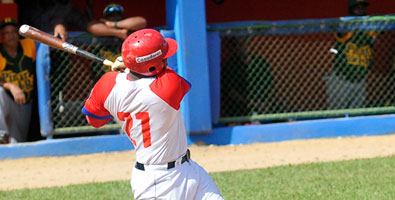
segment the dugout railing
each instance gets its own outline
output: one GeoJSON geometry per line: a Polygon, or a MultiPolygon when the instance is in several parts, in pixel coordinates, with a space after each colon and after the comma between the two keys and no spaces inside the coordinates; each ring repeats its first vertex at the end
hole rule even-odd
{"type": "MultiPolygon", "coordinates": [[[[208,32],[220,38],[219,44],[209,44],[214,40],[209,40],[208,47],[219,46],[218,65],[209,66],[210,73],[216,73],[213,77],[220,80],[210,81],[210,87],[219,89],[211,94],[211,101],[219,102],[210,109],[215,113],[213,126],[228,126],[236,124],[265,123],[304,119],[395,113],[395,15],[386,16],[346,17],[333,19],[250,22],[215,24],[208,25],[208,32]],[[343,84],[330,92],[344,96],[336,100],[329,98],[328,83],[328,74],[340,66],[354,62],[364,62],[363,69],[340,71],[351,83],[364,82],[364,93],[356,92],[348,93],[343,84]],[[374,32],[373,37],[354,37],[353,45],[345,46],[341,41],[346,40],[348,32],[356,33],[365,32],[374,32]],[[336,55],[340,55],[342,51],[347,51],[345,59],[337,59],[336,55]],[[363,103],[354,103],[361,99],[363,103]],[[358,42],[365,43],[359,47],[358,42]],[[336,37],[335,34],[345,37],[336,37]]],[[[120,128],[113,120],[101,129],[94,129],[87,124],[81,109],[94,84],[109,68],[94,62],[41,44],[38,51],[37,70],[39,90],[41,130],[44,136],[95,131],[116,131],[120,128]]],[[[113,60],[120,55],[121,39],[106,37],[94,37],[85,33],[74,33],[69,38],[69,42],[104,58],[113,60]]]]}

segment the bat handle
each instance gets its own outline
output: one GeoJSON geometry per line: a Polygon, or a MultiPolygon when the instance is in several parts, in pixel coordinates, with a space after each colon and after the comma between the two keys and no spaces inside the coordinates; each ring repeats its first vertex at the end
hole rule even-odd
{"type": "Polygon", "coordinates": [[[105,60],[89,52],[82,50],[79,48],[77,48],[75,52],[78,56],[79,55],[89,58],[98,62],[103,63],[104,61],[105,60]]]}
{"type": "Polygon", "coordinates": [[[105,59],[104,59],[103,63],[104,65],[112,67],[113,63],[112,61],[105,59]]]}
{"type": "Polygon", "coordinates": [[[79,48],[77,49],[76,50],[76,54],[81,55],[85,57],[91,58],[92,59],[98,62],[108,66],[112,66],[113,64],[113,62],[109,60],[98,57],[95,55],[89,52],[82,50],[79,48]]]}

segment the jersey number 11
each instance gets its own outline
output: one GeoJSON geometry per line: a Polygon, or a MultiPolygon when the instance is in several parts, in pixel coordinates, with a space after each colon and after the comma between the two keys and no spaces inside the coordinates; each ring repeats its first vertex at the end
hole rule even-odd
{"type": "MultiPolygon", "coordinates": [[[[151,146],[151,137],[149,121],[150,121],[149,114],[148,112],[141,112],[135,114],[135,119],[137,120],[141,120],[141,124],[143,139],[144,148],[149,148],[147,147],[151,146]]],[[[130,113],[120,112],[118,112],[118,118],[119,120],[124,121],[126,120],[126,125],[125,129],[128,136],[134,145],[135,147],[136,145],[136,141],[131,138],[131,129],[133,126],[133,119],[130,113]]]]}

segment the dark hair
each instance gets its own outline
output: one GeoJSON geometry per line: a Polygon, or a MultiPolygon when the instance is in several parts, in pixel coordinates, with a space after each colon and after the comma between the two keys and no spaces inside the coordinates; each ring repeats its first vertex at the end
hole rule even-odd
{"type": "Polygon", "coordinates": [[[107,5],[103,11],[103,16],[106,18],[111,16],[115,14],[116,15],[121,15],[122,17],[124,10],[122,6],[118,4],[113,3],[108,5],[107,5]]]}

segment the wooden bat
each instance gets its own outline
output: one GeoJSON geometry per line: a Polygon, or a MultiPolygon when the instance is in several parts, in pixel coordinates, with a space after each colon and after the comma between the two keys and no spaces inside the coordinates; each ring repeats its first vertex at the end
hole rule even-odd
{"type": "Polygon", "coordinates": [[[65,42],[60,39],[40,30],[25,24],[26,25],[22,25],[19,29],[19,34],[25,37],[30,38],[34,40],[47,45],[58,49],[64,51],[77,55],[93,60],[108,66],[112,66],[113,62],[109,60],[101,58],[91,53],[71,44],[67,42],[65,42]]]}

